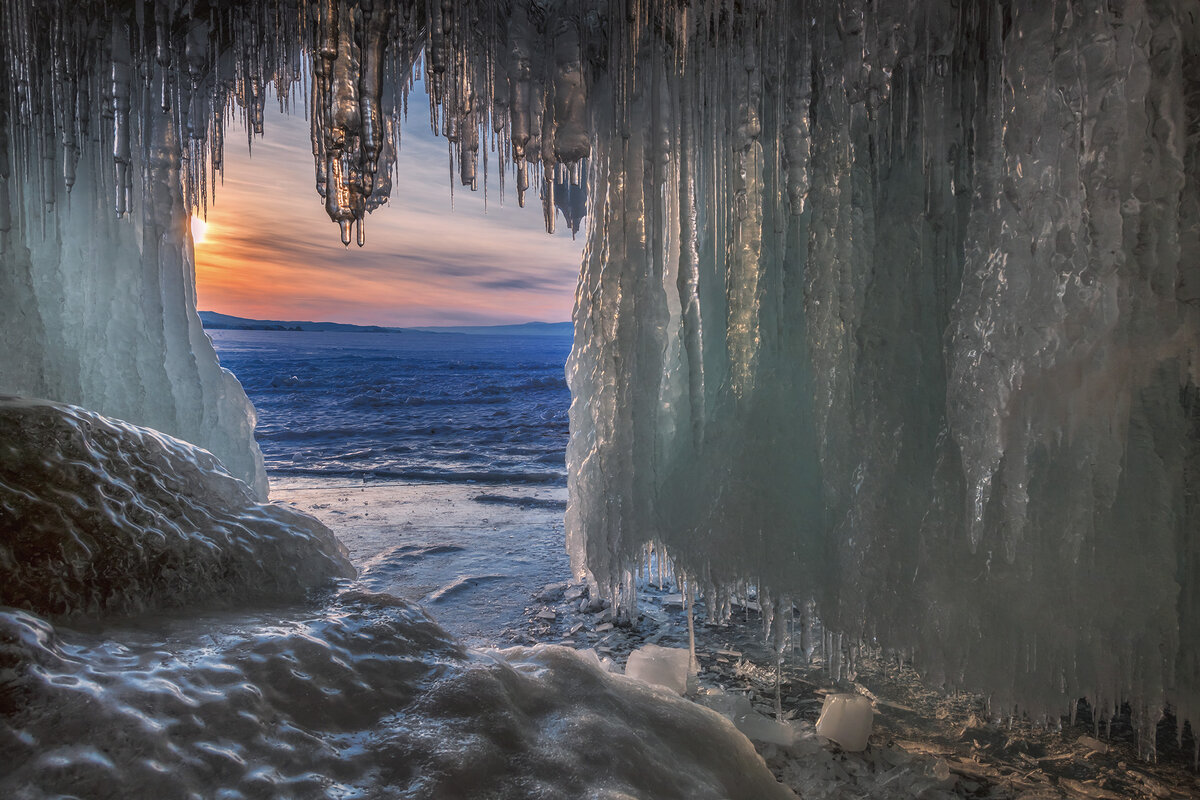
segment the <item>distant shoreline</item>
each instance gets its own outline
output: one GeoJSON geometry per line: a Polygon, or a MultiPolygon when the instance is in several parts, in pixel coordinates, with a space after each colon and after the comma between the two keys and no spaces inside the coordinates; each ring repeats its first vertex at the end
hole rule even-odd
{"type": "Polygon", "coordinates": [[[266,320],[236,317],[209,311],[198,311],[205,330],[271,331],[284,332],[339,332],[362,333],[426,333],[472,335],[566,336],[573,335],[573,324],[569,322],[533,322],[505,325],[392,327],[329,322],[266,320]]]}

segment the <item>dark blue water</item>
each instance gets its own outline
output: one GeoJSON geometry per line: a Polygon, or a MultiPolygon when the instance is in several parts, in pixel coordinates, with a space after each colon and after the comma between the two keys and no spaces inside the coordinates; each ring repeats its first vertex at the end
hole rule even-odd
{"type": "Polygon", "coordinates": [[[209,330],[223,365],[237,376],[258,411],[257,437],[269,471],[276,474],[383,477],[455,482],[564,484],[569,397],[563,370],[572,343],[568,336],[508,336],[423,333],[337,333],[209,330]]]}

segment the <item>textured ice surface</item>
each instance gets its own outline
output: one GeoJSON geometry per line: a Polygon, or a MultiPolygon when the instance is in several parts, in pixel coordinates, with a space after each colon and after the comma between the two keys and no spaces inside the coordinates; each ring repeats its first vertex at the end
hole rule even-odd
{"type": "Polygon", "coordinates": [[[190,316],[186,211],[202,210],[220,171],[228,110],[259,132],[268,82],[287,88],[305,76],[317,190],[348,242],[387,193],[407,85],[419,60],[460,180],[475,185],[478,159],[493,153],[513,168],[521,201],[533,180],[552,225],[558,184],[588,168],[590,240],[577,296],[567,528],[574,563],[628,611],[635,602],[632,572],[660,542],[721,616],[736,583],[751,580],[772,598],[811,600],[848,647],[861,640],[911,650],[931,681],[988,690],[996,707],[1058,713],[1085,695],[1101,710],[1128,698],[1145,723],[1167,701],[1186,719],[1200,716],[1200,182],[1200,23],[1191,0],[1140,3],[782,2],[465,2],[377,4],[331,0],[280,13],[272,3],[218,4],[197,18],[173,1],[76,7],[20,0],[0,6],[5,58],[0,61],[0,244],[5,251],[3,380],[114,412],[200,441],[253,477],[245,403],[224,390],[190,316]],[[130,227],[103,218],[98,208],[134,217],[130,227]],[[115,282],[79,276],[113,265],[115,282]]]}
{"type": "Polygon", "coordinates": [[[326,608],[128,626],[95,634],[59,628],[23,611],[0,610],[0,793],[7,797],[100,796],[510,798],[638,798],[642,800],[765,800],[795,796],[775,780],[751,745],[728,721],[707,709],[601,670],[594,661],[565,648],[548,646],[468,655],[417,608],[390,596],[348,591],[326,608]]]}
{"type": "Polygon", "coordinates": [[[71,406],[0,396],[0,606],[15,606],[44,615],[114,613],[205,604],[239,605],[247,600],[302,596],[306,588],[356,574],[334,534],[316,519],[282,506],[258,503],[245,483],[231,476],[211,454],[173,438],[71,406]]]}
{"type": "Polygon", "coordinates": [[[708,689],[702,691],[696,701],[729,718],[741,732],[753,741],[784,747],[792,746],[795,738],[795,728],[789,722],[776,720],[763,715],[753,708],[749,700],[745,695],[726,692],[719,689],[708,689]]]}

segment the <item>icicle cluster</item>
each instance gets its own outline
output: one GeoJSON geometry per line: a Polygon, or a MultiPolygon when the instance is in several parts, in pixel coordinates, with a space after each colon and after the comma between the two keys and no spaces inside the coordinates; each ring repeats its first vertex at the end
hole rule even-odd
{"type": "MultiPolygon", "coordinates": [[[[222,169],[226,122],[235,109],[249,136],[261,135],[269,85],[286,108],[299,84],[311,122],[317,189],[332,220],[340,224],[343,242],[364,244],[364,215],[388,200],[408,90],[423,62],[436,132],[446,136],[462,184],[476,190],[490,151],[516,174],[518,200],[523,206],[531,175],[540,178],[547,230],[553,230],[556,204],[574,229],[582,212],[565,196],[580,189],[591,137],[586,117],[586,44],[604,36],[603,15],[589,5],[443,1],[386,3],[375,0],[271,0],[197,5],[179,0],[143,1],[130,5],[91,3],[81,8],[47,0],[15,0],[0,10],[5,56],[0,68],[0,127],[12,141],[0,140],[3,161],[50,208],[72,190],[81,154],[88,149],[92,176],[104,181],[117,218],[133,210],[137,145],[146,153],[153,144],[146,134],[149,123],[171,127],[181,162],[181,188],[188,211],[203,215],[222,169]]],[[[0,195],[0,231],[11,230],[11,199],[0,195]]]]}
{"type": "Polygon", "coordinates": [[[594,129],[591,230],[575,315],[567,534],[575,565],[625,605],[648,543],[661,543],[719,616],[731,589],[747,579],[775,598],[811,599],[845,646],[864,641],[911,651],[927,676],[948,686],[988,689],[997,712],[1065,713],[1083,695],[1102,710],[1129,699],[1149,732],[1166,702],[1183,718],[1200,719],[1200,93],[1200,22],[1186,3],[813,2],[636,4],[628,23],[612,27],[613,65],[589,87],[594,129]]]}
{"type": "MultiPolygon", "coordinates": [[[[139,366],[140,398],[165,392],[128,328],[98,331],[104,349],[75,340],[56,291],[72,304],[101,278],[61,279],[62,266],[102,239],[140,266],[182,249],[163,273],[186,285],[190,264],[182,227],[188,210],[202,210],[219,170],[229,109],[238,108],[251,135],[260,130],[267,84],[285,101],[299,80],[312,123],[317,187],[345,242],[363,239],[363,215],[386,199],[408,88],[422,66],[436,128],[449,142],[451,178],[474,188],[490,154],[515,176],[519,202],[538,181],[548,228],[559,206],[575,229],[585,163],[592,221],[576,307],[568,541],[576,566],[628,609],[649,543],[669,554],[719,615],[740,583],[751,580],[780,609],[813,600],[834,640],[908,648],[936,681],[992,691],[994,707],[1058,712],[1083,695],[1101,709],[1128,698],[1149,726],[1162,703],[1200,720],[1200,21],[1186,0],[1108,4],[1014,0],[1008,3],[720,0],[304,1],[66,5],[17,0],[0,6],[0,221],[6,297],[35,297],[37,314],[0,319],[17,344],[5,357],[7,374],[73,375],[61,354],[139,366]],[[87,183],[87,224],[55,209],[87,183]],[[112,223],[113,213],[141,213],[144,232],[112,223]]],[[[192,317],[186,292],[143,308],[139,324],[192,317]]],[[[80,396],[105,407],[109,380],[80,396]]]]}
{"type": "Polygon", "coordinates": [[[203,215],[222,173],[227,123],[237,115],[249,138],[261,134],[269,86],[288,109],[299,85],[312,126],[317,190],[346,243],[364,244],[364,215],[387,201],[399,147],[400,123],[415,70],[423,61],[436,125],[449,141],[463,184],[476,188],[481,157],[485,176],[489,150],[514,169],[521,203],[531,175],[539,181],[547,227],[552,229],[557,207],[578,231],[584,193],[581,185],[589,144],[585,115],[584,32],[600,29],[570,9],[524,8],[514,15],[494,3],[337,0],[190,3],[179,0],[71,4],[49,0],[16,0],[0,4],[0,285],[0,331],[7,346],[0,354],[0,390],[70,402],[175,435],[209,449],[264,497],[267,489],[260,453],[253,441],[254,411],[234,378],[221,369],[195,312],[194,267],[188,228],[189,214],[203,215]]]}

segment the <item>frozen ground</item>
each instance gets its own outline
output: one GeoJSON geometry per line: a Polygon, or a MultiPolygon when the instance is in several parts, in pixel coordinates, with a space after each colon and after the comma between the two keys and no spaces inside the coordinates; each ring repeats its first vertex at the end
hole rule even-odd
{"type": "Polygon", "coordinates": [[[346,546],[364,584],[374,591],[386,592],[424,605],[446,629],[469,645],[482,646],[516,643],[516,631],[523,629],[530,596],[546,584],[568,579],[569,569],[563,545],[562,518],[567,494],[564,487],[496,486],[439,483],[365,482],[351,479],[286,477],[273,479],[271,494],[273,501],[287,503],[318,518],[336,532],[346,546]]]}
{"type": "MultiPolygon", "coordinates": [[[[1151,764],[1138,758],[1136,733],[1126,719],[1094,730],[1086,710],[1057,727],[1036,726],[1021,718],[1002,718],[977,695],[946,695],[927,688],[914,668],[870,653],[854,665],[854,678],[835,683],[823,668],[818,646],[806,660],[802,649],[821,639],[820,627],[793,631],[796,647],[785,651],[779,705],[796,738],[789,748],[759,741],[756,745],[774,772],[804,798],[1009,798],[1031,800],[1062,798],[1187,798],[1200,796],[1200,778],[1192,767],[1193,737],[1185,729],[1183,747],[1176,746],[1173,726],[1160,724],[1159,761],[1151,764]],[[861,754],[846,753],[816,736],[814,726],[825,694],[835,691],[860,692],[875,702],[875,726],[869,749],[861,754]]],[[[562,488],[506,487],[288,478],[273,483],[272,498],[317,516],[341,537],[367,586],[422,603],[448,630],[474,646],[550,643],[596,652],[622,668],[632,650],[647,643],[687,647],[686,617],[677,587],[643,586],[637,628],[615,625],[609,610],[571,580],[562,545],[562,488]]],[[[742,599],[731,625],[709,625],[699,604],[696,631],[701,686],[745,695],[763,716],[775,717],[775,651],[763,642],[761,617],[754,599],[742,599]]]]}
{"type": "MultiPolygon", "coordinates": [[[[0,682],[0,798],[137,798],[493,798],[497,800],[574,797],[653,800],[785,800],[792,796],[728,720],[685,699],[609,673],[589,654],[551,645],[488,651],[467,649],[413,604],[375,588],[395,584],[369,569],[360,581],[333,533],[320,522],[285,506],[260,503],[207,452],[161,434],[60,404],[0,397],[0,682]]],[[[465,579],[429,592],[428,602],[468,595],[477,584],[465,579]]],[[[404,563],[393,548],[377,564],[404,563]]]]}

